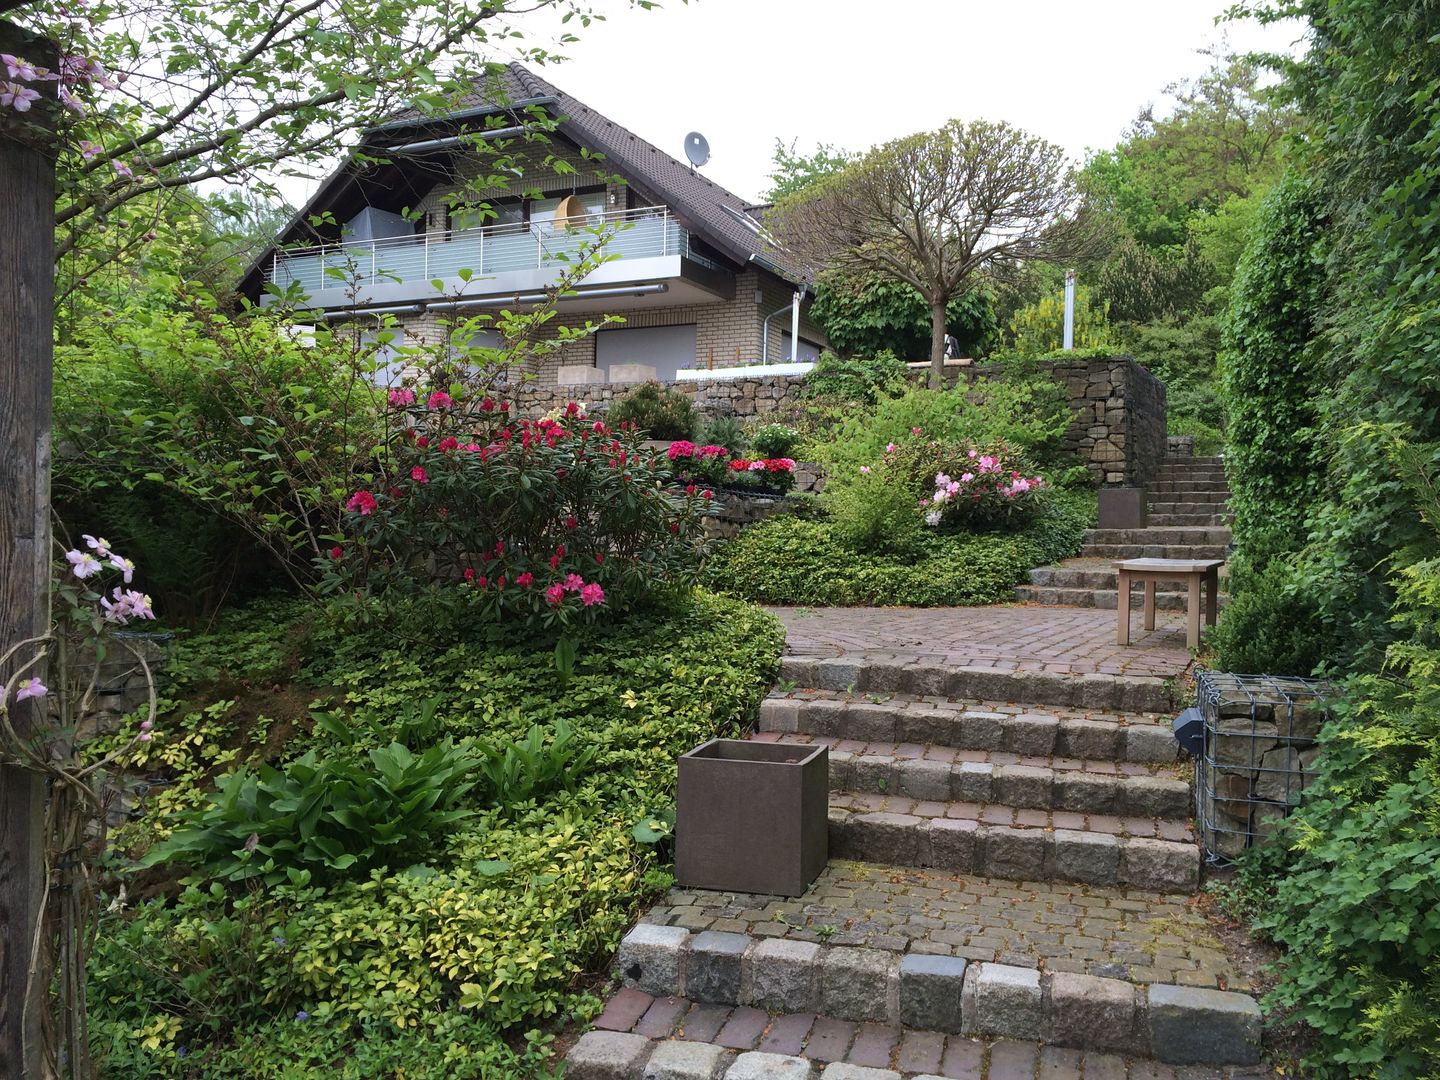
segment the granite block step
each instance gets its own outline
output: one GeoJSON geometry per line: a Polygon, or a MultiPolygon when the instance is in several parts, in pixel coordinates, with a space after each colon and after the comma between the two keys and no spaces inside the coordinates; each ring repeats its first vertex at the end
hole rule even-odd
{"type": "Polygon", "coordinates": [[[1170,892],[1195,890],[1199,883],[1200,855],[1189,821],[1048,810],[1028,810],[997,804],[917,799],[844,791],[831,793],[829,841],[831,856],[901,866],[927,867],[1016,881],[1062,881],[1170,892]]]}
{"type": "MultiPolygon", "coordinates": [[[[1015,590],[1016,599],[1022,602],[1050,605],[1114,610],[1118,603],[1118,588],[1112,584],[1110,589],[1088,588],[1072,588],[1049,586],[1018,586],[1015,590]]],[[[1163,592],[1156,590],[1156,607],[1160,610],[1186,610],[1186,594],[1177,592],[1163,592]]],[[[1131,596],[1130,608],[1137,611],[1143,609],[1143,592],[1134,589],[1131,596]]]]}
{"type": "Polygon", "coordinates": [[[954,700],[963,699],[984,702],[1014,702],[1127,713],[1168,712],[1173,706],[1173,688],[1157,676],[1120,674],[1006,670],[992,666],[952,666],[918,661],[871,659],[861,655],[824,658],[785,655],[781,660],[780,679],[792,685],[832,691],[910,695],[954,700]]]}
{"type": "Polygon", "coordinates": [[[1231,530],[1223,527],[1207,527],[1197,528],[1179,527],[1174,528],[1151,527],[1140,529],[1088,529],[1084,537],[1085,545],[1136,544],[1186,545],[1228,545],[1232,539],[1231,530]]]}
{"type": "Polygon", "coordinates": [[[1082,554],[1086,557],[1109,559],[1160,558],[1194,560],[1225,560],[1229,557],[1228,542],[1224,544],[1141,544],[1137,543],[1111,544],[1088,544],[1082,554]]]}
{"type": "Polygon", "coordinates": [[[982,811],[994,803],[1017,808],[1179,819],[1189,818],[1191,806],[1190,784],[1179,777],[1176,766],[1009,753],[960,750],[948,746],[876,741],[863,743],[832,737],[764,732],[751,737],[756,741],[828,746],[831,790],[924,800],[962,800],[981,805],[982,811]]]}
{"type": "Polygon", "coordinates": [[[1228,514],[1208,512],[1188,513],[1162,512],[1152,512],[1148,515],[1148,523],[1152,526],[1166,528],[1224,527],[1229,529],[1234,518],[1228,514]]]}
{"type": "Polygon", "coordinates": [[[1177,489],[1170,487],[1152,487],[1147,487],[1147,497],[1150,502],[1183,502],[1191,505],[1210,504],[1224,504],[1228,502],[1231,493],[1226,489],[1218,488],[1199,488],[1177,489]]]}
{"type": "Polygon", "coordinates": [[[838,750],[852,751],[845,739],[859,746],[875,742],[926,747],[947,747],[959,751],[1079,760],[1174,765],[1178,753],[1168,715],[1057,708],[992,701],[964,702],[937,696],[923,697],[895,692],[850,694],[841,689],[795,689],[774,692],[760,703],[759,731],[783,737],[793,735],[831,739],[838,750]]]}

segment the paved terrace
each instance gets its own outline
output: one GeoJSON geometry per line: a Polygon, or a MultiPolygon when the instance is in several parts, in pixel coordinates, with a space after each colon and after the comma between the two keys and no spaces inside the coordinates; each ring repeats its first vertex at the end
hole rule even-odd
{"type": "Polygon", "coordinates": [[[835,608],[769,607],[787,628],[787,655],[822,658],[846,656],[873,661],[915,662],[957,667],[986,667],[1005,672],[1043,672],[1062,675],[1107,674],[1170,678],[1183,674],[1191,664],[1182,619],[1161,612],[1154,632],[1140,630],[1138,614],[1133,617],[1131,646],[1115,645],[1116,613],[1109,610],[1014,605],[965,608],[835,608]]]}

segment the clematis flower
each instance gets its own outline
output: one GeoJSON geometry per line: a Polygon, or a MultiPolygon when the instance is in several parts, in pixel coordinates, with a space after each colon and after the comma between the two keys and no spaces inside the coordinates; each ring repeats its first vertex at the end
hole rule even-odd
{"type": "Polygon", "coordinates": [[[40,98],[40,94],[32,89],[13,82],[2,82],[0,86],[0,107],[11,106],[18,112],[28,112],[32,103],[40,98]]]}
{"type": "Polygon", "coordinates": [[[38,81],[50,75],[48,69],[36,65],[24,59],[8,53],[0,53],[0,63],[4,64],[8,76],[13,79],[17,78],[26,81],[38,81]]]}
{"type": "Polygon", "coordinates": [[[23,679],[19,682],[16,693],[16,700],[21,701],[32,698],[37,699],[48,695],[48,689],[39,678],[23,679]]]}
{"type": "Polygon", "coordinates": [[[109,565],[114,569],[121,572],[123,576],[123,580],[125,584],[130,584],[133,579],[133,575],[136,568],[134,563],[130,560],[113,554],[109,565]]]}
{"type": "Polygon", "coordinates": [[[604,591],[599,583],[591,583],[584,586],[580,593],[582,604],[587,607],[602,604],[604,600],[604,591]]]}
{"type": "Polygon", "coordinates": [[[133,180],[134,176],[132,169],[124,162],[119,160],[111,160],[111,166],[115,173],[124,178],[133,180]]]}
{"type": "Polygon", "coordinates": [[[66,552],[67,561],[72,565],[73,574],[82,580],[93,576],[101,571],[102,565],[99,559],[93,554],[76,550],[66,552]]]}
{"type": "Polygon", "coordinates": [[[453,400],[449,394],[444,391],[436,391],[431,394],[427,400],[427,408],[432,410],[451,407],[453,400]]]}
{"type": "Polygon", "coordinates": [[[103,148],[100,144],[87,140],[83,140],[80,144],[80,151],[84,160],[90,160],[98,156],[103,152],[103,148]]]}

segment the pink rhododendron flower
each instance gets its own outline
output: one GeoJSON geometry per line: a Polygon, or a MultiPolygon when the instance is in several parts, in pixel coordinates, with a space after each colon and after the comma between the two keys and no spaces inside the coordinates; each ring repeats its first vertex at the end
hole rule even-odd
{"type": "Polygon", "coordinates": [[[429,441],[428,437],[422,435],[420,436],[416,436],[414,440],[416,446],[423,449],[429,447],[429,441]]]}
{"type": "Polygon", "coordinates": [[[922,429],[918,427],[912,427],[911,431],[913,435],[919,436],[922,432],[922,429]]]}
{"type": "Polygon", "coordinates": [[[972,459],[977,458],[978,451],[974,449],[968,450],[968,457],[972,459]]]}
{"type": "Polygon", "coordinates": [[[553,605],[557,605],[563,601],[565,592],[564,587],[557,582],[546,589],[545,594],[547,601],[553,605]]]}
{"type": "Polygon", "coordinates": [[[524,588],[528,588],[533,584],[534,578],[533,573],[527,571],[516,576],[515,583],[518,587],[524,588]]]}
{"type": "Polygon", "coordinates": [[[16,700],[21,701],[33,698],[37,699],[46,696],[48,689],[39,678],[23,679],[19,682],[16,693],[16,700]]]}
{"type": "Polygon", "coordinates": [[[694,454],[696,449],[693,443],[686,440],[678,440],[671,443],[666,452],[669,459],[673,461],[682,458],[686,458],[690,457],[694,454]]]}
{"type": "Polygon", "coordinates": [[[467,582],[474,582],[476,575],[475,569],[467,567],[463,574],[464,580],[467,582]]]}
{"type": "Polygon", "coordinates": [[[334,560],[339,561],[343,556],[343,548],[337,545],[331,548],[330,553],[330,557],[334,560]]]}
{"type": "Polygon", "coordinates": [[[362,490],[352,494],[346,504],[346,509],[352,512],[357,512],[363,516],[367,516],[377,508],[377,502],[375,498],[370,492],[362,490]]]}
{"type": "Polygon", "coordinates": [[[74,575],[82,580],[93,576],[101,571],[102,565],[99,559],[93,554],[76,550],[66,552],[67,561],[71,564],[74,575]]]}
{"type": "Polygon", "coordinates": [[[578,527],[578,519],[574,516],[568,516],[565,521],[565,528],[568,530],[573,530],[578,527]]]}
{"type": "Polygon", "coordinates": [[[894,453],[898,447],[892,442],[887,443],[886,450],[887,453],[894,453]]]}
{"type": "Polygon", "coordinates": [[[582,604],[587,607],[602,604],[604,600],[604,592],[602,587],[597,583],[591,583],[584,586],[580,593],[582,604]]]}
{"type": "Polygon", "coordinates": [[[396,388],[390,390],[388,396],[389,404],[394,407],[401,407],[410,405],[414,403],[416,399],[414,391],[408,388],[396,388]]]}
{"type": "Polygon", "coordinates": [[[410,472],[410,476],[413,481],[423,484],[428,483],[429,478],[425,469],[420,466],[414,466],[410,472]]]}
{"type": "Polygon", "coordinates": [[[859,472],[866,475],[870,474],[871,470],[869,466],[863,465],[859,467],[859,472]]]}
{"type": "Polygon", "coordinates": [[[580,575],[571,572],[566,578],[563,584],[564,591],[569,592],[576,592],[581,590],[585,583],[583,579],[580,575]]]}
{"type": "Polygon", "coordinates": [[[432,410],[450,407],[453,403],[453,400],[449,394],[444,391],[436,391],[431,394],[427,400],[427,408],[432,410]]]}
{"type": "Polygon", "coordinates": [[[448,452],[458,449],[459,445],[458,439],[452,436],[446,436],[438,445],[438,449],[442,452],[448,452]]]}

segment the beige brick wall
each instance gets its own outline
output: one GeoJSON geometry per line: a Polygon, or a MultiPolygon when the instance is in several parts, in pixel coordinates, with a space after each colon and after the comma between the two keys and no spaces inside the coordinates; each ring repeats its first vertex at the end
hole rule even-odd
{"type": "MultiPolygon", "coordinates": [[[[696,328],[696,353],[691,366],[719,368],[758,363],[761,359],[761,333],[764,317],[791,299],[792,287],[767,272],[751,268],[737,275],[734,300],[691,305],[620,307],[604,312],[566,314],[563,303],[557,316],[541,331],[540,338],[554,340],[560,327],[578,328],[590,323],[600,327],[605,313],[623,320],[613,327],[639,328],[695,324],[696,328]],[[763,303],[755,303],[757,289],[761,292],[763,303]]],[[[559,366],[572,365],[595,366],[595,338],[588,334],[553,351],[528,368],[542,384],[555,384],[559,366]]],[[[449,313],[428,313],[400,317],[407,335],[433,342],[444,338],[443,324],[455,317],[449,313]]],[[[789,313],[775,317],[771,324],[770,362],[788,359],[782,352],[782,334],[790,329],[789,313]]],[[[802,316],[801,336],[823,342],[823,334],[802,316]]]]}

